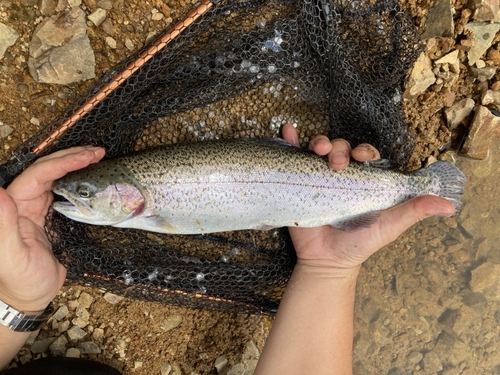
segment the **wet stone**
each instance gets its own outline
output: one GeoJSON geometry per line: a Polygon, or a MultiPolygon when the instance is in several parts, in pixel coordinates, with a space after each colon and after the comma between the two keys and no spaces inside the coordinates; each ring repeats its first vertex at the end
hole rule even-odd
{"type": "Polygon", "coordinates": [[[222,356],[217,357],[215,361],[214,365],[217,370],[218,375],[219,374],[227,369],[228,363],[227,357],[224,355],[220,355],[222,356]]]}
{"type": "Polygon", "coordinates": [[[471,278],[470,285],[472,291],[477,292],[483,293],[486,298],[492,300],[500,300],[500,264],[483,263],[483,264],[474,269],[471,273],[471,278]]]}
{"type": "Polygon", "coordinates": [[[70,323],[68,320],[64,320],[66,321],[59,322],[57,327],[58,331],[62,333],[63,332],[67,331],[69,329],[70,323]]]}
{"type": "Polygon", "coordinates": [[[166,363],[161,366],[160,371],[161,375],[169,375],[171,374],[172,366],[168,363],[166,363]]]}
{"type": "Polygon", "coordinates": [[[417,364],[418,363],[422,360],[423,356],[423,354],[419,352],[415,351],[412,351],[408,356],[408,361],[413,364],[417,364]]]}
{"type": "Polygon", "coordinates": [[[8,125],[0,123],[0,138],[5,138],[9,136],[13,131],[13,128],[8,125]]]}
{"type": "Polygon", "coordinates": [[[423,359],[423,364],[424,370],[426,374],[435,374],[442,370],[443,368],[441,362],[438,357],[434,352],[428,352],[430,353],[426,353],[423,359]]]}
{"type": "Polygon", "coordinates": [[[500,137],[500,117],[495,116],[489,109],[483,106],[478,106],[470,127],[470,129],[460,153],[462,155],[477,159],[485,159],[488,154],[491,139],[500,137]]]}
{"type": "Polygon", "coordinates": [[[102,9],[103,8],[98,8],[97,10],[91,13],[88,17],[89,20],[96,26],[100,26],[105,20],[107,15],[106,10],[102,9]]]}
{"type": "Polygon", "coordinates": [[[182,322],[182,316],[178,315],[172,315],[159,324],[159,328],[162,332],[166,332],[171,330],[179,326],[182,322]]]}
{"type": "Polygon", "coordinates": [[[498,17],[499,5],[498,0],[476,0],[475,3],[475,10],[472,18],[476,21],[499,21],[498,17]]]}

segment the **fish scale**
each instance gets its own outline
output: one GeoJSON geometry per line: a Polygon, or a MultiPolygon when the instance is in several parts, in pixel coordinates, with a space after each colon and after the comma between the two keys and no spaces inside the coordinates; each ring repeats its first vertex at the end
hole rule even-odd
{"type": "Polygon", "coordinates": [[[288,226],[313,227],[327,224],[346,230],[353,230],[371,225],[377,219],[379,211],[421,195],[437,195],[449,199],[459,209],[465,177],[456,167],[446,162],[439,162],[411,174],[368,166],[353,162],[345,170],[337,171],[331,169],[326,158],[291,146],[280,140],[223,140],[171,145],[101,162],[70,174],[55,183],[54,192],[65,197],[70,202],[55,202],[53,208],[69,217],[92,224],[134,228],[164,233],[195,234],[250,229],[266,229],[288,226]]]}

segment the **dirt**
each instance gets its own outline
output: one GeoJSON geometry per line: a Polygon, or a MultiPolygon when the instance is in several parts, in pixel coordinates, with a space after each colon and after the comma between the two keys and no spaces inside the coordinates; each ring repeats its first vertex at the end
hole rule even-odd
{"type": "MultiPolygon", "coordinates": [[[[488,161],[459,160],[460,165],[469,177],[464,209],[460,217],[451,219],[433,218],[414,226],[394,243],[378,252],[365,263],[359,278],[355,311],[354,369],[356,374],[500,374],[500,352],[498,348],[500,306],[498,301],[485,291],[473,290],[470,284],[472,271],[486,263],[499,264],[500,260],[495,251],[498,241],[499,211],[489,203],[500,196],[498,185],[489,175],[498,175],[499,146],[497,142],[488,161]]],[[[253,341],[261,351],[272,325],[273,317],[196,310],[127,299],[111,305],[104,297],[104,291],[87,287],[67,285],[54,302],[56,307],[67,306],[70,312],[59,321],[51,320],[38,334],[35,340],[60,336],[66,321],[82,326],[87,335],[78,341],[68,343],[67,349],[87,340],[97,343],[100,353],[80,355],[109,364],[127,374],[160,374],[164,364],[178,365],[184,374],[216,374],[214,363],[217,357],[226,355],[231,365],[238,362],[247,342],[253,341]],[[81,322],[73,320],[82,315],[81,293],[91,295],[93,300],[85,309],[90,315],[81,322]]],[[[21,36],[0,61],[0,122],[14,128],[12,134],[0,141],[0,164],[9,159],[12,150],[60,113],[92,85],[92,81],[63,86],[36,83],[30,76],[27,65],[29,40],[41,18],[33,0],[0,2],[0,21],[16,29],[21,36]]],[[[90,28],[89,36],[96,55],[96,75],[98,76],[131,53],[121,41],[128,37],[137,49],[142,46],[150,32],[161,30],[178,15],[192,7],[185,1],[115,2],[108,18],[112,20],[117,46],[113,50],[104,41],[107,34],[100,28],[90,28]],[[157,21],[150,19],[153,7],[168,15],[157,21]]],[[[477,98],[484,86],[468,78],[467,68],[462,66],[459,80],[448,90],[433,91],[433,87],[413,101],[404,102],[409,124],[417,139],[417,147],[412,158],[412,168],[418,167],[430,156],[437,156],[442,145],[449,141],[452,135],[445,126],[442,111],[451,92],[457,98],[477,98]]],[[[457,0],[454,5],[457,36],[439,39],[427,54],[434,60],[456,48],[463,49],[461,30],[470,17],[466,1],[457,0]]],[[[402,2],[421,32],[431,2],[407,0],[402,2]]],[[[32,353],[28,344],[14,361],[14,365],[48,354],[32,353]]],[[[90,12],[97,8],[96,0],[84,0],[83,4],[90,12]]],[[[499,48],[496,40],[491,50],[499,48]]]]}

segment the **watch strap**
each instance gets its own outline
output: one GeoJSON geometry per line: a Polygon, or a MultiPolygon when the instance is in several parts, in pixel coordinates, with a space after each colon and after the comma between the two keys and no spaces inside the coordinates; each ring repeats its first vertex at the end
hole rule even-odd
{"type": "Polygon", "coordinates": [[[47,321],[54,311],[52,303],[50,303],[44,311],[39,314],[29,314],[15,309],[11,306],[0,300],[0,324],[1,324],[16,332],[29,332],[37,330],[43,323],[47,321]]]}

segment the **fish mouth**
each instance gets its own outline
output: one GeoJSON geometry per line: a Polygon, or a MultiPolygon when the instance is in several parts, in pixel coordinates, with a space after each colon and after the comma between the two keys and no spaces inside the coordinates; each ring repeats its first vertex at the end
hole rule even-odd
{"type": "Polygon", "coordinates": [[[53,204],[53,207],[56,211],[69,217],[91,217],[94,213],[92,209],[86,202],[76,199],[72,199],[69,197],[60,193],[56,193],[61,196],[62,200],[55,201],[53,204]]]}

